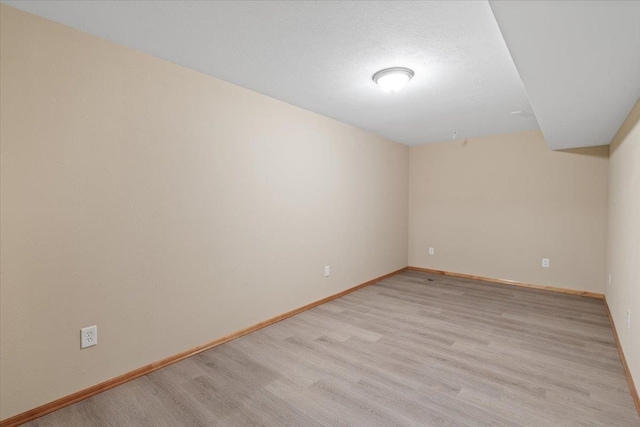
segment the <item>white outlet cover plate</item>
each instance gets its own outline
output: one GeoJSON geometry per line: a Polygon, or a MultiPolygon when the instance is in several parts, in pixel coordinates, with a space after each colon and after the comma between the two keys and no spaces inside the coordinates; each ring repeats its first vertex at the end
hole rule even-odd
{"type": "Polygon", "coordinates": [[[97,345],[97,326],[95,325],[88,327],[81,329],[81,349],[97,345]]]}
{"type": "Polygon", "coordinates": [[[551,267],[550,266],[550,260],[545,258],[543,258],[542,261],[542,267],[547,268],[551,267]]]}
{"type": "Polygon", "coordinates": [[[330,275],[330,266],[325,266],[324,271],[324,275],[325,277],[329,277],[330,275]]]}
{"type": "Polygon", "coordinates": [[[436,250],[432,247],[429,248],[429,253],[430,255],[434,255],[435,251],[436,250]]]}

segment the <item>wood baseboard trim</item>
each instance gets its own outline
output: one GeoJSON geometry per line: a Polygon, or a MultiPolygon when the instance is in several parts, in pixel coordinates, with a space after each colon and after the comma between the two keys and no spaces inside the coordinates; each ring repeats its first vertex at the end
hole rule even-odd
{"type": "Polygon", "coordinates": [[[362,283],[356,286],[264,321],[215,340],[142,367],[101,383],[48,403],[6,419],[0,422],[0,427],[14,427],[30,421],[65,407],[132,380],[207,350],[268,326],[295,315],[338,298],[392,276],[407,270],[406,267],[362,283]]]}
{"type": "Polygon", "coordinates": [[[417,271],[448,276],[460,278],[477,280],[494,283],[516,286],[528,288],[544,290],[561,293],[588,297],[600,299],[604,298],[604,294],[585,291],[561,288],[551,286],[531,284],[505,279],[498,279],[480,276],[445,271],[418,267],[409,266],[407,270],[417,271]]]}
{"type": "Polygon", "coordinates": [[[619,339],[614,321],[609,307],[605,297],[603,300],[606,311],[610,322],[617,348],[620,359],[623,366],[633,400],[637,411],[640,416],[640,398],[628,365],[619,339]]]}

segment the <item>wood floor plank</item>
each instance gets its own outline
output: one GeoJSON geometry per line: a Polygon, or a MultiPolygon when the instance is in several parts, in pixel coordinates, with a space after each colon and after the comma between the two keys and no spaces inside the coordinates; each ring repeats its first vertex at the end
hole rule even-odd
{"type": "Polygon", "coordinates": [[[412,271],[407,271],[222,345],[28,423],[28,426],[457,426],[640,426],[640,420],[633,404],[602,300],[412,271]]]}

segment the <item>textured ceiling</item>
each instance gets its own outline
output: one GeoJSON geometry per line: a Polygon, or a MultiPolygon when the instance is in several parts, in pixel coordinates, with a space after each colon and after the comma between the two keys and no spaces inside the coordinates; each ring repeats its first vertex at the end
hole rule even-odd
{"type": "Polygon", "coordinates": [[[526,89],[533,109],[547,142],[552,149],[562,149],[609,144],[640,95],[640,1],[491,1],[491,6],[526,89]]]}
{"type": "Polygon", "coordinates": [[[488,3],[484,1],[456,2],[221,2],[130,1],[126,2],[28,1],[2,1],[14,7],[182,65],[410,145],[450,140],[456,130],[458,139],[539,128],[522,84],[488,3]],[[383,93],[370,79],[377,70],[392,66],[405,66],[415,70],[415,76],[403,91],[394,94],[383,93]],[[525,114],[518,116],[509,115],[513,110],[524,110],[525,114]]]}

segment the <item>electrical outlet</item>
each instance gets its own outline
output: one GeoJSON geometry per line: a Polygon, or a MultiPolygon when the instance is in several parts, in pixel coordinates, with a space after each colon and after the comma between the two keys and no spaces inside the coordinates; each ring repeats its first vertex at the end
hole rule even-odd
{"type": "Polygon", "coordinates": [[[81,349],[97,345],[97,326],[95,325],[88,327],[81,329],[81,349]]]}
{"type": "Polygon", "coordinates": [[[436,250],[432,247],[429,247],[428,253],[430,254],[428,255],[434,255],[435,251],[436,250]]]}
{"type": "Polygon", "coordinates": [[[324,275],[325,277],[329,277],[331,272],[330,270],[330,266],[326,265],[328,266],[325,266],[324,271],[324,275]]]}
{"type": "Polygon", "coordinates": [[[545,268],[549,268],[550,266],[550,260],[547,258],[543,258],[542,261],[542,267],[545,268]]]}
{"type": "Polygon", "coordinates": [[[612,275],[613,274],[609,273],[608,278],[608,286],[611,286],[611,283],[612,275]]]}
{"type": "Polygon", "coordinates": [[[627,325],[627,328],[630,328],[631,322],[631,313],[629,308],[627,311],[627,317],[626,321],[627,325]]]}

